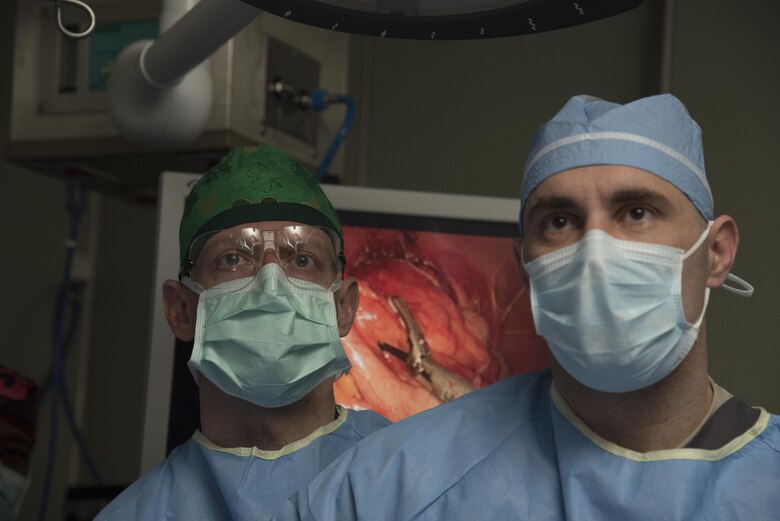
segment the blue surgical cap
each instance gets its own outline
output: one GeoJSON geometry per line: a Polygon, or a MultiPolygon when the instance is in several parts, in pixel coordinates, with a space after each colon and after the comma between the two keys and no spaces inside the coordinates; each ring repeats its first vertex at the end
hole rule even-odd
{"type": "Polygon", "coordinates": [[[706,220],[713,220],[713,198],[705,173],[701,129],[688,113],[684,105],[673,95],[666,94],[648,97],[623,105],[609,102],[590,96],[583,95],[572,97],[553,119],[541,126],[534,135],[531,151],[525,165],[521,194],[520,232],[523,236],[523,209],[530,195],[537,186],[552,175],[574,168],[593,165],[623,165],[643,169],[669,182],[683,192],[706,220]]]}

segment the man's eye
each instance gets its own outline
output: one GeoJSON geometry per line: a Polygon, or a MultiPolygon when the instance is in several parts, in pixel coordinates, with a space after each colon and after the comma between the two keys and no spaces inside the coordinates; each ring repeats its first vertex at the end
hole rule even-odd
{"type": "Polygon", "coordinates": [[[316,264],[314,260],[310,255],[301,253],[296,255],[293,260],[294,264],[296,268],[301,269],[313,268],[316,264]]]}
{"type": "Polygon", "coordinates": [[[565,229],[569,222],[567,218],[563,216],[557,216],[550,219],[549,223],[549,227],[555,230],[560,230],[565,229]]]}
{"type": "Polygon", "coordinates": [[[638,221],[642,220],[646,218],[648,213],[646,209],[641,207],[636,207],[629,210],[628,214],[631,220],[638,221]]]}
{"type": "Polygon", "coordinates": [[[242,264],[246,262],[246,261],[240,253],[236,252],[230,252],[226,253],[219,257],[218,262],[219,267],[228,268],[233,268],[242,264]]]}

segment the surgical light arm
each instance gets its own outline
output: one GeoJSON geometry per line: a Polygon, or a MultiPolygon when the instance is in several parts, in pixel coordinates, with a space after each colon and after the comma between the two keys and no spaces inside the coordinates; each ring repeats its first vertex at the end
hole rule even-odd
{"type": "MultiPolygon", "coordinates": [[[[185,145],[195,140],[203,131],[211,108],[212,86],[210,72],[205,61],[220,47],[259,15],[260,10],[240,0],[201,0],[161,35],[156,41],[142,40],[127,47],[118,57],[112,69],[108,89],[111,119],[120,134],[131,140],[161,148],[173,148],[185,145]]],[[[166,1],[163,6],[181,4],[175,1],[166,1]]]]}

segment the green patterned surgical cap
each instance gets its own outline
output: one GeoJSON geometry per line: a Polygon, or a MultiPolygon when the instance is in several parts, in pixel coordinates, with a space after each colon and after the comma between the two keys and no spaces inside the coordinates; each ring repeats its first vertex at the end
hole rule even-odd
{"type": "Polygon", "coordinates": [[[254,147],[241,147],[230,152],[198,181],[186,199],[185,209],[180,226],[180,263],[184,267],[189,249],[195,238],[203,234],[228,228],[239,224],[260,221],[291,221],[330,229],[338,235],[341,244],[337,246],[339,254],[343,252],[343,234],[338,216],[316,180],[307,169],[284,152],[267,145],[254,147]]]}

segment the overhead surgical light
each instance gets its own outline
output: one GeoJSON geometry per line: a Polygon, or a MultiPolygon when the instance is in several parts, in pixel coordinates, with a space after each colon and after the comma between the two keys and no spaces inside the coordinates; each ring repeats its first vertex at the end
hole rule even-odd
{"type": "Polygon", "coordinates": [[[241,0],[263,10],[291,20],[332,30],[380,37],[431,40],[478,39],[530,34],[584,24],[630,10],[640,5],[643,0],[374,0],[241,0]]]}
{"type": "Polygon", "coordinates": [[[380,37],[436,40],[486,38],[537,33],[586,23],[629,10],[641,4],[642,0],[434,0],[202,0],[163,0],[163,18],[167,19],[166,12],[183,9],[185,13],[175,24],[166,24],[158,40],[139,41],[129,47],[118,57],[110,76],[108,88],[111,119],[121,134],[129,139],[163,149],[181,147],[195,140],[203,131],[212,103],[211,79],[203,63],[213,52],[247,25],[263,10],[287,19],[340,32],[357,33],[380,37]]]}

